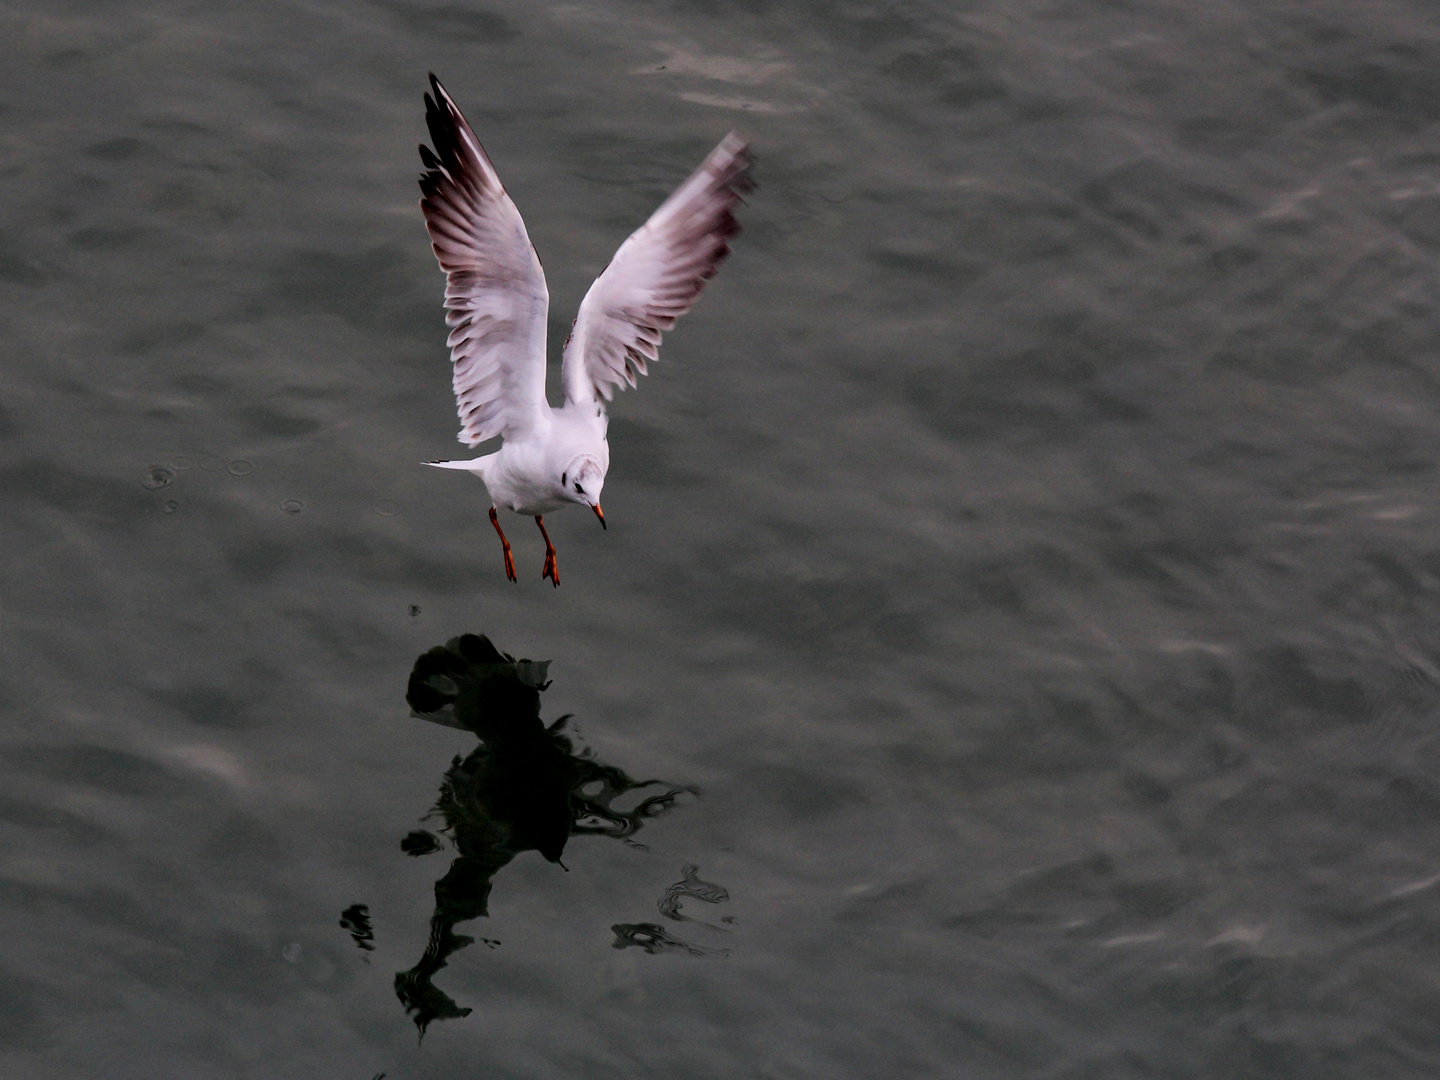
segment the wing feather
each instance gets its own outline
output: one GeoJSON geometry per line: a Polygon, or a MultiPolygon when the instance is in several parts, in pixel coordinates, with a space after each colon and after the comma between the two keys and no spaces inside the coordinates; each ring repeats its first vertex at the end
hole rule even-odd
{"type": "Polygon", "coordinates": [[[564,350],[562,377],[567,402],[586,403],[601,396],[610,401],[615,389],[636,386],[636,376],[647,374],[647,364],[657,359],[662,336],[688,309],[730,251],[728,240],[741,231],[732,209],[749,186],[750,159],[745,140],[733,131],[709,154],[705,161],[617,251],[613,259],[587,292],[564,350]]]}
{"type": "Polygon", "coordinates": [[[521,218],[475,134],[448,93],[432,73],[430,79],[433,95],[426,94],[427,124],[434,149],[422,145],[421,205],[436,258],[447,276],[445,303],[457,406],[462,425],[458,440],[472,446],[499,435],[515,439],[543,423],[546,331],[548,293],[540,263],[521,218]]]}

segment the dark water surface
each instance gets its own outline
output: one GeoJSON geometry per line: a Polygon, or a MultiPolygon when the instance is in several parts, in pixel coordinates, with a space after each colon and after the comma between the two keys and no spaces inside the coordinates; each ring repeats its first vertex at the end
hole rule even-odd
{"type": "Polygon", "coordinates": [[[1388,1078],[1440,1076],[1440,540],[1436,536],[1440,389],[1440,9],[1422,2],[639,3],[158,3],[17,3],[0,10],[0,796],[0,1074],[45,1079],[502,1077],[1388,1078]],[[619,242],[733,124],[752,135],[761,165],[733,259],[668,340],[655,374],[613,408],[607,533],[578,511],[551,519],[564,585],[542,583],[539,535],[514,525],[520,584],[506,583],[479,484],[417,463],[457,455],[436,268],[415,205],[425,72],[437,71],[469,114],[525,216],[550,278],[555,353],[580,296],[619,242]],[[417,657],[468,632],[552,666],[512,745],[412,716],[405,694],[417,657]]]}

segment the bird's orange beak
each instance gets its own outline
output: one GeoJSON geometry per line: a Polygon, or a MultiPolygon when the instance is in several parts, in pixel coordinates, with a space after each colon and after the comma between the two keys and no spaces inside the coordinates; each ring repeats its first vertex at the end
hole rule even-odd
{"type": "Polygon", "coordinates": [[[603,528],[608,530],[608,526],[606,525],[604,513],[600,505],[597,503],[592,505],[592,509],[599,520],[603,528]]]}

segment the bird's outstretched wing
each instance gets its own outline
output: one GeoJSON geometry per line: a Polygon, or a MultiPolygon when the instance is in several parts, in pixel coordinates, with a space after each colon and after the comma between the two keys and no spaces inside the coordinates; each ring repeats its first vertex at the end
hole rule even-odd
{"type": "Polygon", "coordinates": [[[646,374],[648,362],[656,359],[663,334],[687,311],[730,250],[727,241],[741,230],[732,210],[750,184],[748,173],[751,163],[745,140],[731,131],[702,164],[618,250],[613,259],[587,292],[564,350],[562,381],[567,402],[588,403],[602,395],[608,402],[616,388],[635,387],[637,374],[646,374]]]}
{"type": "Polygon", "coordinates": [[[426,94],[427,122],[434,150],[422,145],[418,148],[426,171],[420,176],[421,206],[436,257],[448,277],[445,298],[453,371],[453,384],[462,425],[459,441],[473,446],[495,436],[520,437],[540,423],[547,406],[544,393],[548,293],[540,263],[521,218],[475,134],[448,93],[432,73],[430,79],[433,95],[426,94]]]}

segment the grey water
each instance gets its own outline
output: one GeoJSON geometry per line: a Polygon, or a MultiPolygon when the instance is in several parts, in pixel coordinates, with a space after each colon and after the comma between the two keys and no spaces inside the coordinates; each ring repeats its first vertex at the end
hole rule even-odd
{"type": "MultiPolygon", "coordinates": [[[[1427,2],[1042,0],[952,2],[247,0],[231,5],[20,0],[0,12],[0,1076],[46,1080],[261,1078],[1374,1078],[1440,1076],[1440,538],[1440,11],[1427,2]],[[550,279],[552,362],[582,293],[621,241],[732,126],[752,138],[758,165],[732,258],[667,341],[649,379],[613,404],[606,532],[578,511],[550,518],[563,584],[542,583],[539,533],[511,518],[520,582],[507,583],[479,483],[419,463],[457,455],[438,272],[415,203],[427,71],[465,108],[526,220],[550,279]],[[470,634],[527,694],[519,745],[406,698],[418,660],[470,634]]],[[[468,693],[464,667],[422,674],[421,695],[468,693]]]]}

